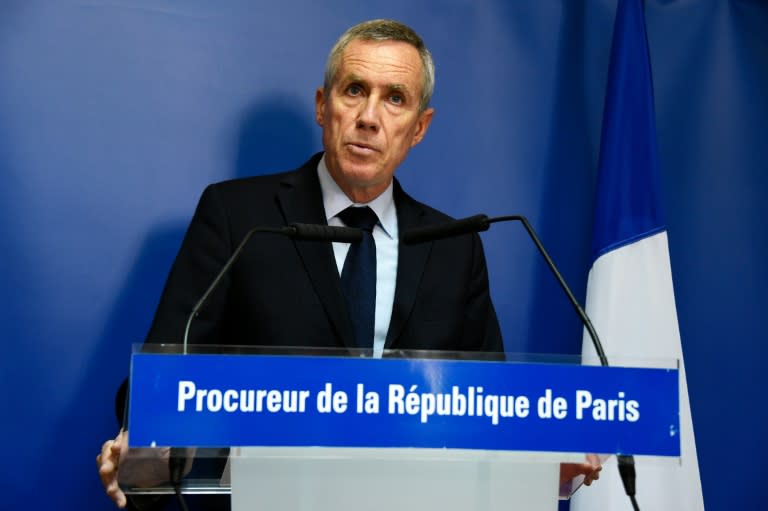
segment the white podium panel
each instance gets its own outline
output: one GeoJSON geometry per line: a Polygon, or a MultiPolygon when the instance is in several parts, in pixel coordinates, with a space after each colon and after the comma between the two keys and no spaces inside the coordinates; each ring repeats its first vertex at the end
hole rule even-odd
{"type": "MultiPolygon", "coordinates": [[[[502,510],[551,511],[557,509],[559,491],[559,463],[564,457],[556,454],[415,449],[279,448],[234,449],[231,462],[232,511],[261,509],[289,511],[419,511],[434,509],[445,511],[491,511],[502,510]]],[[[573,455],[573,461],[583,460],[583,455],[573,455]]]]}

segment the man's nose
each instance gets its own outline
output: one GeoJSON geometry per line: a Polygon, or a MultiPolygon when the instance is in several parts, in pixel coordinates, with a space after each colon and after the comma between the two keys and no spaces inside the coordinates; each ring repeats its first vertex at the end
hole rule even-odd
{"type": "Polygon", "coordinates": [[[380,127],[379,100],[373,95],[368,97],[366,101],[361,106],[361,108],[358,114],[357,123],[357,128],[377,132],[380,127]]]}

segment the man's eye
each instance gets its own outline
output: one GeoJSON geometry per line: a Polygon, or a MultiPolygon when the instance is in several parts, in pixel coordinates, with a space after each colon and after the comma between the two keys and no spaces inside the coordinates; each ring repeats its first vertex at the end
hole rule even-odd
{"type": "Polygon", "coordinates": [[[348,85],[347,92],[349,95],[356,96],[362,93],[362,89],[359,85],[353,84],[349,86],[348,85]]]}
{"type": "Polygon", "coordinates": [[[394,105],[399,105],[403,104],[404,100],[404,97],[400,94],[393,94],[390,96],[390,100],[394,105]]]}

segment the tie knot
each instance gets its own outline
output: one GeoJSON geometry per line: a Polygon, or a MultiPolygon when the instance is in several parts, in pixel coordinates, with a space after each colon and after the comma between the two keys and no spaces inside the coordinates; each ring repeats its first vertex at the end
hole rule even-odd
{"type": "Polygon", "coordinates": [[[371,233],[378,220],[378,218],[375,212],[368,206],[362,207],[357,207],[351,206],[338,214],[339,218],[349,227],[362,229],[371,233]]]}

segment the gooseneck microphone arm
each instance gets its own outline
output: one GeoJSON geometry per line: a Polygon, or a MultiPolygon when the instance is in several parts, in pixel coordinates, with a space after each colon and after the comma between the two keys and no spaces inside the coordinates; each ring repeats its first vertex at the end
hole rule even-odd
{"type": "Polygon", "coordinates": [[[517,215],[507,215],[488,219],[489,224],[498,222],[511,221],[517,221],[521,222],[551,271],[587,330],[602,366],[609,366],[608,361],[597,333],[590,320],[583,308],[575,297],[570,289],[529,222],[525,216],[517,215]]]}
{"type": "Polygon", "coordinates": [[[517,221],[521,222],[563,290],[589,334],[602,366],[608,366],[608,361],[598,336],[588,316],[573,294],[526,217],[519,215],[510,215],[491,218],[483,214],[479,214],[466,218],[410,230],[402,234],[401,241],[406,244],[413,244],[447,238],[464,234],[487,231],[492,223],[511,221],[517,221]]]}
{"type": "Polygon", "coordinates": [[[244,248],[252,236],[257,233],[262,233],[287,234],[288,227],[280,227],[276,228],[264,227],[259,227],[249,230],[233,253],[219,272],[201,297],[194,306],[191,311],[186,322],[183,339],[183,354],[187,354],[188,338],[192,321],[196,318],[200,310],[207,300],[213,290],[217,288],[220,281],[238,258],[244,248]]]}
{"type": "Polygon", "coordinates": [[[360,241],[362,237],[362,230],[353,228],[299,223],[294,223],[287,226],[277,227],[256,227],[247,232],[240,243],[193,308],[188,317],[185,327],[183,339],[183,354],[187,354],[189,332],[192,322],[197,316],[211,294],[217,287],[222,279],[237,260],[253,235],[259,233],[269,233],[283,235],[294,239],[308,241],[321,241],[344,242],[348,243],[360,241]]]}

